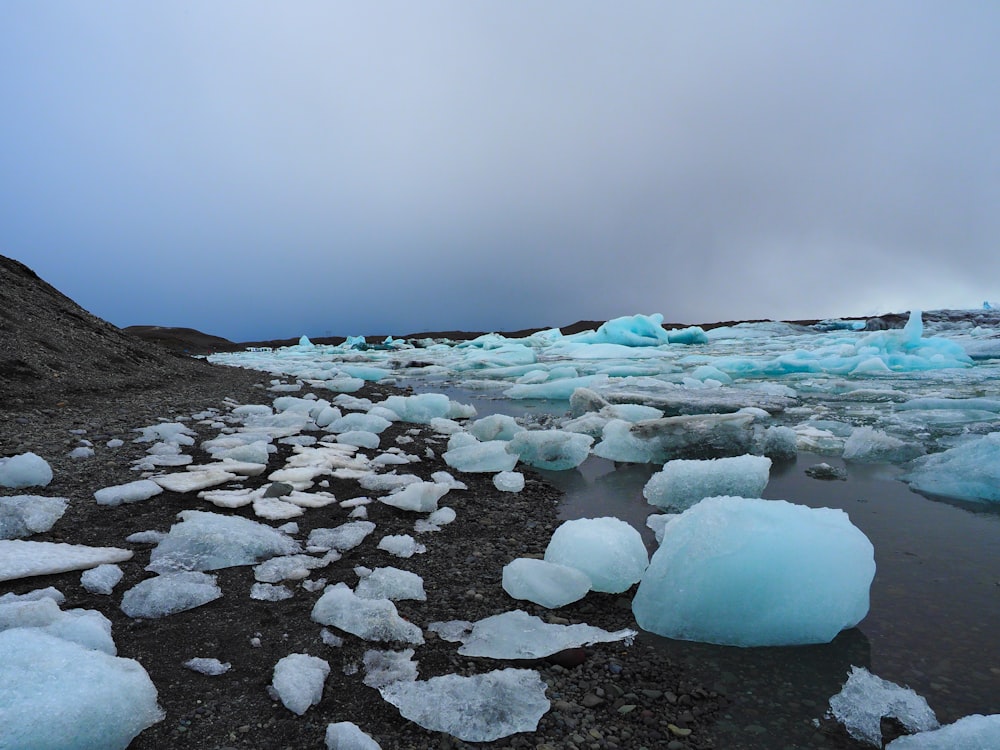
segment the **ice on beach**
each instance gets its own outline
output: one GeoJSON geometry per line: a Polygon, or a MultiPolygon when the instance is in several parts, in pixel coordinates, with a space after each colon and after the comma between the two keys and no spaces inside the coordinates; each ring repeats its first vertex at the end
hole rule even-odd
{"type": "Polygon", "coordinates": [[[387,599],[360,599],[345,583],[341,582],[327,588],[313,608],[311,618],[320,624],[332,626],[368,641],[402,642],[419,645],[425,642],[420,628],[400,617],[394,604],[387,599]]]}
{"type": "Polygon", "coordinates": [[[64,498],[27,495],[0,497],[0,539],[16,539],[47,531],[60,519],[66,510],[68,499],[64,498]]]}
{"type": "Polygon", "coordinates": [[[122,611],[131,618],[155,619],[198,607],[220,598],[222,594],[214,576],[199,572],[186,571],[162,574],[140,582],[124,593],[121,604],[122,611]]]}
{"type": "Polygon", "coordinates": [[[516,493],[522,491],[525,485],[525,478],[521,472],[505,471],[496,474],[493,478],[493,484],[500,491],[516,493]]]}
{"type": "Polygon", "coordinates": [[[1000,713],[987,716],[977,714],[964,717],[951,724],[936,729],[898,738],[887,745],[885,750],[992,750],[1000,746],[1000,713]]]}
{"type": "Polygon", "coordinates": [[[271,498],[261,497],[253,500],[253,510],[255,515],[266,520],[284,520],[297,517],[303,515],[304,511],[302,507],[278,498],[271,498]]]}
{"type": "Polygon", "coordinates": [[[142,443],[162,442],[177,445],[190,446],[194,444],[197,434],[187,426],[179,422],[166,422],[140,428],[133,431],[140,433],[139,437],[135,438],[133,442],[142,443]]]}
{"type": "Polygon", "coordinates": [[[391,396],[378,404],[396,413],[401,421],[420,424],[429,424],[433,418],[443,418],[452,419],[469,418],[475,416],[475,409],[471,406],[460,404],[449,399],[447,395],[436,393],[425,393],[411,396],[391,396]]]}
{"type": "Polygon", "coordinates": [[[31,628],[55,637],[78,644],[89,649],[97,650],[115,656],[117,652],[112,636],[111,622],[101,613],[93,610],[77,609],[61,610],[62,594],[54,589],[30,592],[25,595],[6,594],[0,598],[0,631],[22,628],[31,628]]]}
{"type": "Polygon", "coordinates": [[[564,522],[554,532],[543,556],[546,561],[574,568],[590,577],[592,591],[620,594],[640,580],[649,562],[648,554],[639,532],[627,523],[617,518],[604,517],[577,519],[564,522]]]}
{"type": "Polygon", "coordinates": [[[382,538],[377,546],[377,548],[385,551],[395,556],[403,558],[408,558],[426,551],[426,547],[422,544],[418,543],[411,535],[389,535],[382,538]]]}
{"type": "Polygon", "coordinates": [[[437,509],[439,500],[450,491],[450,486],[433,482],[414,482],[388,495],[377,498],[383,503],[404,510],[430,513],[437,509]]]}
{"type": "Polygon", "coordinates": [[[632,423],[621,420],[610,420],[603,429],[601,442],[594,446],[593,453],[608,460],[632,463],[662,463],[675,458],[710,458],[741,455],[750,452],[753,436],[751,425],[757,414],[745,411],[735,413],[686,415],[632,423]]]}
{"type": "Polygon", "coordinates": [[[905,688],[873,675],[863,667],[852,666],[848,678],[841,691],[829,699],[830,708],[836,719],[842,723],[852,738],[882,749],[881,718],[886,717],[896,718],[909,732],[920,732],[935,729],[939,726],[938,720],[925,699],[909,688],[905,688]]]}
{"type": "Polygon", "coordinates": [[[215,469],[208,470],[185,472],[179,472],[151,477],[153,481],[165,490],[178,493],[194,492],[223,484],[237,478],[236,474],[215,469]]]}
{"type": "Polygon", "coordinates": [[[143,479],[120,485],[111,486],[100,489],[93,494],[98,505],[114,506],[146,500],[163,492],[163,487],[156,482],[147,479],[143,479]]]}
{"type": "Polygon", "coordinates": [[[85,750],[124,750],[141,731],[163,719],[164,714],[157,704],[157,691],[143,667],[137,661],[117,657],[29,628],[0,631],[0,748],[71,748],[85,750]]]}
{"type": "Polygon", "coordinates": [[[28,452],[0,460],[0,486],[15,489],[37,486],[46,486],[51,482],[53,475],[51,468],[45,460],[32,452],[28,452]]]}
{"type": "Polygon", "coordinates": [[[345,721],[328,724],[325,735],[326,750],[381,750],[381,746],[366,733],[361,730],[357,725],[351,722],[345,721]]]}
{"type": "Polygon", "coordinates": [[[223,663],[218,658],[196,657],[183,662],[183,666],[195,672],[208,676],[218,676],[228,672],[231,668],[231,664],[227,662],[223,663]]]}
{"type": "Polygon", "coordinates": [[[378,434],[386,430],[392,423],[385,418],[365,413],[350,413],[333,422],[325,428],[328,432],[337,433],[344,433],[354,431],[361,431],[378,434]]]}
{"type": "Polygon", "coordinates": [[[215,451],[210,451],[216,459],[227,459],[240,462],[263,464],[267,464],[270,458],[269,442],[265,440],[256,440],[245,444],[239,445],[228,448],[215,451]]]}
{"type": "Polygon", "coordinates": [[[418,663],[412,659],[414,652],[413,648],[400,651],[369,650],[364,653],[363,660],[365,675],[363,681],[365,685],[377,689],[395,682],[416,680],[418,676],[418,663]]]}
{"type": "Polygon", "coordinates": [[[320,557],[315,557],[311,555],[300,554],[274,557],[254,566],[254,579],[263,583],[278,583],[290,580],[300,580],[308,577],[314,569],[322,568],[338,560],[340,556],[335,551],[320,557]]]}
{"type": "Polygon", "coordinates": [[[413,526],[416,533],[423,533],[440,531],[442,526],[452,523],[457,516],[456,512],[451,507],[442,507],[432,513],[425,519],[418,519],[413,526]]]}
{"type": "Polygon", "coordinates": [[[915,491],[973,502],[1000,502],[1000,432],[994,432],[971,440],[942,452],[929,455],[915,460],[910,471],[900,478],[915,491]]]}
{"type": "Polygon", "coordinates": [[[426,601],[427,597],[423,585],[423,580],[418,574],[392,567],[380,567],[371,571],[361,579],[355,589],[356,596],[363,599],[415,600],[420,601],[426,601]]]}
{"type": "Polygon", "coordinates": [[[531,659],[542,658],[566,649],[598,643],[624,641],[630,643],[636,632],[632,630],[609,631],[583,624],[566,625],[550,624],[521,610],[514,610],[482,619],[472,624],[471,632],[461,636],[462,645],[458,650],[461,655],[478,656],[499,659],[531,659]]]}
{"type": "Polygon", "coordinates": [[[579,600],[586,596],[591,587],[591,580],[587,575],[578,569],[547,561],[530,558],[517,558],[502,568],[502,586],[505,592],[513,598],[530,601],[548,608],[557,608],[579,600]]]}
{"type": "Polygon", "coordinates": [[[90,458],[95,455],[93,448],[88,446],[78,446],[68,453],[68,457],[75,460],[77,459],[90,458]]]}
{"type": "Polygon", "coordinates": [[[115,587],[121,580],[124,574],[119,565],[109,564],[103,564],[82,573],[80,581],[83,588],[92,593],[110,595],[115,587]]]}
{"type": "Polygon", "coordinates": [[[843,455],[844,461],[853,461],[861,463],[903,463],[919,456],[924,452],[922,446],[906,442],[887,434],[883,431],[867,426],[855,428],[844,444],[843,455]]]}
{"type": "Polygon", "coordinates": [[[480,441],[485,442],[500,440],[507,441],[526,429],[512,417],[501,414],[494,414],[477,420],[469,425],[469,432],[480,441]]]}
{"type": "Polygon", "coordinates": [[[589,435],[558,430],[533,430],[516,433],[507,444],[507,451],[518,456],[519,460],[536,468],[551,470],[566,470],[574,468],[583,462],[589,454],[593,440],[589,435]]]}
{"type": "Polygon", "coordinates": [[[518,460],[518,456],[507,451],[508,442],[500,440],[477,442],[450,449],[442,455],[447,464],[458,471],[470,473],[493,473],[513,470],[518,460]]]}
{"type": "Polygon", "coordinates": [[[251,585],[250,594],[250,598],[255,600],[276,602],[292,598],[294,595],[293,591],[284,585],[277,585],[266,583],[255,583],[251,585]]]}
{"type": "Polygon", "coordinates": [[[760,497],[768,482],[772,459],[760,456],[744,455],[717,459],[697,460],[679,459],[667,462],[661,471],[652,475],[644,487],[643,495],[650,504],[663,508],[685,509],[707,497],[727,495],[746,497],[760,497]]]}
{"type": "Polygon", "coordinates": [[[334,528],[318,528],[311,531],[307,541],[307,547],[310,551],[315,550],[336,550],[341,553],[354,548],[361,544],[367,536],[371,534],[376,528],[374,523],[367,521],[354,521],[346,523],[334,528]]]}
{"type": "Polygon", "coordinates": [[[319,703],[322,698],[323,687],[330,670],[329,663],[320,658],[300,653],[293,653],[279,660],[273,670],[272,688],[274,692],[287,709],[300,716],[304,714],[310,707],[319,703]]]}
{"type": "Polygon", "coordinates": [[[466,742],[488,742],[520,732],[534,732],[539,721],[551,705],[545,696],[546,686],[536,671],[509,668],[467,677],[454,674],[432,678],[426,681],[407,681],[395,682],[380,689],[383,698],[398,708],[402,716],[429,730],[444,732],[466,742]]]}
{"type": "Polygon", "coordinates": [[[778,500],[718,497],[704,499],[670,522],[633,599],[633,611],[641,628],[670,638],[740,646],[772,646],[830,642],[841,630],[857,625],[869,610],[869,588],[875,573],[874,550],[868,538],[852,524],[844,511],[826,508],[815,509],[778,500]]]}
{"type": "Polygon", "coordinates": [[[152,551],[147,569],[159,572],[178,570],[206,571],[229,567],[253,564],[264,558],[300,552],[299,544],[286,534],[266,525],[245,518],[202,511],[188,510],[178,514],[181,522],[173,525],[166,537],[162,539],[152,551]]]}
{"type": "Polygon", "coordinates": [[[133,553],[128,550],[112,547],[94,547],[62,543],[16,540],[0,540],[0,581],[11,580],[41,575],[47,575],[75,570],[89,569],[105,563],[116,563],[131,559],[133,553]]]}

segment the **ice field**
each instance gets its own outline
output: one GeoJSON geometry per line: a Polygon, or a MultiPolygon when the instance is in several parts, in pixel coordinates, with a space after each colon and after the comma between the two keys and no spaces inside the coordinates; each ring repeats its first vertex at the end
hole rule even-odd
{"type": "MultiPolygon", "coordinates": [[[[213,571],[253,565],[252,598],[280,602],[297,586],[321,592],[306,626],[321,627],[330,645],[346,637],[370,641],[365,681],[410,720],[474,743],[532,729],[550,706],[536,672],[518,669],[420,679],[412,655],[424,644],[423,625],[464,653],[500,659],[537,658],[576,646],[642,638],[670,651],[728,692],[759,689],[789,695],[807,721],[829,710],[860,740],[874,742],[873,700],[902,711],[931,748],[936,727],[967,715],[1000,713],[1000,663],[994,642],[1000,558],[1000,327],[972,327],[958,314],[927,327],[916,312],[902,329],[864,331],[851,321],[824,321],[811,327],[771,323],[666,331],[659,315],[622,318],[570,337],[551,329],[518,340],[492,334],[469,341],[349,341],[340,346],[315,346],[306,338],[288,348],[213,356],[211,361],[263,370],[275,376],[258,404],[229,404],[230,412],[198,415],[218,436],[198,443],[213,461],[196,466],[189,451],[198,436],[182,422],[165,422],[136,430],[147,454],[133,465],[144,478],[96,492],[97,505],[151,502],[162,491],[193,493],[216,509],[182,511],[168,532],[143,532],[127,539],[152,543],[148,577],[122,594],[121,609],[130,617],[156,620],[226,596],[213,571]],[[416,624],[400,617],[394,601],[427,599],[421,578],[405,569],[406,560],[434,545],[434,532],[455,519],[448,493],[465,491],[462,474],[490,473],[498,490],[519,492],[528,471],[537,471],[565,492],[562,516],[542,559],[512,559],[495,594],[509,599],[509,612],[482,620],[416,624]],[[643,633],[544,623],[518,609],[518,599],[556,608],[596,592],[624,594],[637,584],[631,608],[643,633]],[[404,436],[384,445],[383,433],[393,422],[424,426],[437,433],[447,467],[426,482],[406,470],[417,461],[404,436]],[[354,567],[359,582],[330,585],[312,573],[352,553],[371,534],[401,567],[354,567]],[[386,534],[366,518],[373,502],[414,514],[413,534],[386,534]],[[352,520],[298,537],[297,517],[336,502],[352,520]],[[412,388],[414,393],[374,402],[351,395],[367,381],[412,388]],[[322,476],[358,481],[357,497],[335,498],[322,476]],[[266,474],[271,483],[255,490],[241,488],[241,478],[266,474]],[[283,466],[272,462],[278,440],[293,448],[283,466]],[[829,464],[827,481],[806,476],[820,462],[829,464]],[[402,651],[378,651],[389,642],[410,646],[402,651]],[[229,513],[245,506],[258,521],[229,513]]],[[[97,612],[63,609],[59,591],[43,591],[0,598],[0,630],[5,654],[46,650],[75,665],[69,680],[81,684],[97,673],[106,693],[46,694],[55,714],[108,709],[95,720],[117,748],[162,716],[142,665],[117,657],[109,623],[97,612]]],[[[27,454],[0,459],[0,486],[25,494],[0,498],[0,580],[79,569],[87,588],[109,594],[119,582],[129,550],[30,541],[31,535],[51,528],[65,510],[64,499],[38,497],[53,476],[44,459],[27,454]]],[[[271,695],[300,716],[321,700],[329,666],[323,659],[293,652],[275,664],[271,695]]],[[[65,725],[37,726],[0,706],[0,742],[64,747],[65,725]]],[[[0,666],[0,682],[11,705],[29,707],[23,658],[0,666]]],[[[969,744],[1000,739],[991,717],[937,730],[969,744]]],[[[775,723],[763,731],[792,740],[809,725],[781,712],[785,696],[762,709],[775,723]]],[[[363,727],[329,725],[327,746],[368,746],[363,727]]],[[[207,658],[188,668],[219,674],[227,666],[207,658]]],[[[747,731],[735,707],[731,720],[738,733],[747,731]]]]}

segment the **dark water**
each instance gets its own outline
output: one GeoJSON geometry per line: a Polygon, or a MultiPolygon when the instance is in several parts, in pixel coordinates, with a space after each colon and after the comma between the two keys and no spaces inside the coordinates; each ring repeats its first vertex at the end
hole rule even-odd
{"type": "MultiPolygon", "coordinates": [[[[944,724],[970,713],[1000,713],[1000,512],[981,506],[962,506],[923,497],[895,479],[896,467],[848,465],[848,481],[820,481],[804,475],[805,468],[822,461],[844,467],[841,460],[802,453],[795,462],[773,466],[765,497],[845,510],[875,546],[877,572],[871,590],[871,611],[856,629],[842,633],[830,644],[805,647],[744,649],[678,641],[644,634],[696,674],[702,683],[726,693],[733,703],[720,723],[720,748],[802,748],[843,747],[841,741],[817,730],[812,720],[826,713],[828,699],[841,688],[851,665],[864,666],[881,677],[911,687],[926,698],[944,724]]],[[[545,472],[546,478],[567,493],[560,513],[564,519],[605,515],[617,515],[640,529],[652,551],[656,544],[644,521],[655,508],[646,504],[640,490],[658,466],[618,465],[592,456],[577,472],[545,472]]]]}

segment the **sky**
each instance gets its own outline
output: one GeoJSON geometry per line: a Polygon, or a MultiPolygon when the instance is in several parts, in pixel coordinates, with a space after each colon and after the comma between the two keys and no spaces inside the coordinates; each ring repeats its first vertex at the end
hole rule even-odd
{"type": "Polygon", "coordinates": [[[18,259],[87,309],[117,325],[187,326],[235,340],[452,330],[511,330],[658,312],[677,323],[854,316],[912,309],[969,308],[1000,299],[1000,8],[997,2],[851,1],[545,2],[258,2],[254,0],[74,2],[15,0],[0,3],[0,254],[18,259]]]}

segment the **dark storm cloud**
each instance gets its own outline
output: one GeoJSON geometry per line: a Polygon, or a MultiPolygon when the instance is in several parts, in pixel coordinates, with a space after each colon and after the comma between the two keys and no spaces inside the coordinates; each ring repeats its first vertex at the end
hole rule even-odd
{"type": "Polygon", "coordinates": [[[991,37],[1000,13],[989,4],[853,3],[600,3],[476,4],[455,3],[301,4],[282,8],[262,3],[52,5],[44,2],[0,7],[0,251],[18,258],[85,306],[114,322],[189,325],[238,339],[307,333],[404,332],[436,328],[516,328],[659,310],[670,320],[697,322],[740,317],[810,317],[922,306],[971,306],[1000,297],[997,206],[1000,195],[998,56],[991,37]]]}

